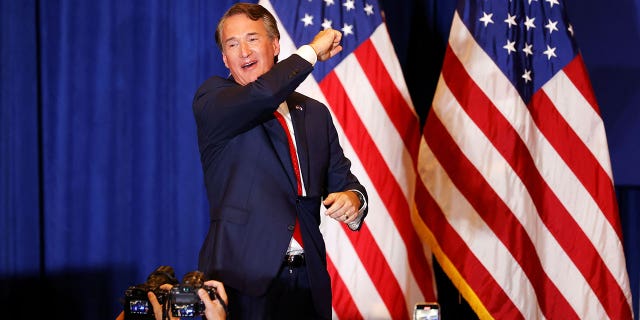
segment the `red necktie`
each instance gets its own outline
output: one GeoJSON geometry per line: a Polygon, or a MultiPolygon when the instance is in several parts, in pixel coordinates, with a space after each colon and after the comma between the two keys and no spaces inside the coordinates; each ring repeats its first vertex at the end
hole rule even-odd
{"type": "MultiPolygon", "coordinates": [[[[290,155],[291,160],[296,178],[297,186],[297,192],[298,196],[302,196],[302,186],[300,168],[298,162],[297,154],[293,140],[287,125],[286,121],[282,115],[277,110],[274,114],[276,118],[279,122],[285,131],[288,140],[290,155]]],[[[299,223],[297,215],[294,230],[294,236],[295,240],[302,246],[303,246],[302,238],[299,223]]]]}

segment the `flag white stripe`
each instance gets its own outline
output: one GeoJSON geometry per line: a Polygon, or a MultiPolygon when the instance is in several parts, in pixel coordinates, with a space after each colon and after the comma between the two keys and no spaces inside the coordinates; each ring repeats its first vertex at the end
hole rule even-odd
{"type": "Polygon", "coordinates": [[[381,24],[374,32],[371,36],[371,41],[382,61],[393,82],[398,89],[410,110],[416,117],[416,122],[418,119],[408,89],[406,85],[401,67],[397,58],[387,29],[385,24],[381,24]]]}
{"type": "Polygon", "coordinates": [[[369,82],[359,62],[354,55],[350,53],[334,70],[343,87],[350,83],[357,83],[357,86],[351,86],[345,91],[364,125],[394,177],[397,183],[402,188],[406,203],[413,197],[413,184],[415,180],[415,173],[412,169],[413,165],[412,157],[404,146],[404,142],[387,115],[385,108],[379,100],[377,94],[369,82]]]}
{"type": "Polygon", "coordinates": [[[438,86],[434,111],[464,154],[490,185],[495,193],[501,198],[526,231],[528,236],[533,242],[544,271],[579,315],[598,315],[598,318],[606,317],[606,312],[588,283],[541,220],[534,204],[525,186],[509,164],[495,148],[491,142],[466,114],[446,85],[441,76],[438,86]]]}
{"type": "MultiPolygon", "coordinates": [[[[387,209],[384,205],[376,189],[368,189],[369,210],[375,214],[367,215],[366,224],[385,258],[401,288],[405,293],[408,310],[412,310],[414,302],[423,301],[423,296],[408,265],[408,259],[406,247],[387,209]]],[[[346,285],[354,295],[354,288],[360,288],[359,281],[350,281],[346,278],[341,265],[341,259],[334,257],[343,250],[342,241],[350,242],[348,238],[336,243],[327,240],[332,237],[328,233],[332,231],[330,226],[325,227],[321,225],[327,248],[328,253],[339,271],[346,285]]],[[[373,185],[368,174],[356,156],[352,146],[346,137],[343,130],[339,123],[335,123],[340,138],[344,139],[341,143],[345,153],[352,161],[352,171],[359,179],[361,184],[371,186],[373,185]]],[[[390,319],[384,316],[379,305],[365,295],[369,291],[363,288],[364,292],[357,292],[362,296],[352,296],[357,305],[367,305],[370,309],[360,310],[365,319],[390,319]]],[[[366,270],[361,270],[361,274],[368,275],[366,270]]],[[[389,312],[385,307],[385,313],[389,312]]],[[[355,258],[358,254],[354,252],[355,258]]]]}
{"type": "MultiPolygon", "coordinates": [[[[475,42],[463,40],[472,38],[456,12],[450,34],[460,38],[449,42],[454,53],[459,56],[465,56],[466,60],[462,61],[466,70],[474,81],[483,91],[516,131],[520,137],[524,141],[533,157],[539,172],[557,197],[586,235],[604,261],[617,263],[607,263],[618,284],[624,289],[627,285],[626,271],[623,258],[619,253],[623,251],[616,232],[608,222],[591,196],[541,132],[540,132],[519,95],[495,64],[475,42]],[[491,84],[483,80],[487,74],[495,75],[491,84]]],[[[564,93],[565,88],[559,90],[564,93]]]]}
{"type": "Polygon", "coordinates": [[[563,71],[556,73],[553,80],[545,84],[542,88],[551,100],[555,107],[565,120],[580,138],[585,145],[591,152],[612,181],[610,162],[608,149],[607,145],[602,143],[602,137],[606,136],[604,125],[601,118],[595,110],[583,96],[563,71]]]}
{"type": "Polygon", "coordinates": [[[343,280],[351,295],[360,313],[365,319],[372,318],[389,318],[389,313],[384,302],[378,292],[375,285],[371,280],[365,267],[358,258],[358,255],[344,231],[335,220],[328,218],[322,214],[321,227],[328,253],[336,268],[343,280]]]}
{"type": "MultiPolygon", "coordinates": [[[[360,64],[355,55],[351,54],[333,70],[344,88],[348,83],[358,83],[358,86],[350,86],[346,92],[361,120],[371,136],[400,188],[402,189],[408,209],[413,206],[413,202],[414,186],[416,177],[411,156],[405,147],[404,143],[388,116],[375,91],[369,82],[360,64]]],[[[401,289],[405,294],[408,312],[412,313],[416,302],[423,301],[424,297],[408,264],[408,258],[406,246],[389,213],[381,199],[377,198],[378,204],[371,202],[373,208],[377,208],[376,214],[367,216],[367,225],[377,242],[401,289]]],[[[430,251],[421,252],[430,257],[430,251]]],[[[366,185],[373,185],[372,181],[366,181],[366,185]]]]}
{"type": "Polygon", "coordinates": [[[420,179],[445,215],[447,221],[492,276],[505,293],[509,296],[516,308],[523,314],[525,319],[544,319],[544,315],[539,307],[535,292],[523,271],[508,250],[485,223],[452,182],[444,169],[426,143],[422,143],[420,147],[420,156],[425,160],[420,172],[420,179]]]}
{"type": "MultiPolygon", "coordinates": [[[[386,24],[381,24],[374,32],[370,38],[373,45],[398,91],[400,92],[407,106],[415,117],[416,124],[420,122],[417,115],[405,81],[401,66],[398,60],[387,29],[386,24]]],[[[408,289],[405,295],[412,315],[413,302],[417,302],[424,301],[424,296],[416,282],[412,279],[408,279],[409,283],[408,289]]],[[[415,182],[417,178],[414,169],[408,172],[412,176],[408,183],[410,191],[408,192],[409,198],[409,207],[414,211],[415,205],[413,199],[415,192],[415,182]]],[[[429,272],[434,279],[432,264],[432,254],[431,250],[427,245],[422,245],[422,252],[414,254],[424,254],[429,265],[424,268],[429,268],[429,272]]],[[[433,292],[437,292],[434,281],[433,283],[433,292]]],[[[403,149],[403,153],[407,153],[406,146],[403,149]]],[[[395,107],[402,104],[398,103],[395,107]]],[[[420,132],[415,133],[420,135],[420,132]]]]}
{"type": "MultiPolygon", "coordinates": [[[[368,189],[369,203],[369,210],[374,213],[367,216],[366,224],[384,256],[387,263],[391,269],[401,289],[405,294],[408,311],[412,311],[414,304],[419,301],[423,301],[424,297],[408,265],[408,255],[406,246],[396,227],[396,226],[376,189],[368,189]]],[[[374,185],[366,171],[359,161],[355,166],[352,160],[352,170],[355,175],[359,177],[360,182],[364,185],[372,186],[374,185]]],[[[353,154],[350,159],[355,159],[355,152],[348,139],[344,138],[341,144],[346,155],[353,154]]],[[[339,137],[346,137],[340,123],[336,123],[336,127],[339,137]]],[[[336,247],[336,251],[339,251],[340,247],[336,247]]],[[[377,147],[381,144],[377,142],[377,147]]],[[[347,284],[351,289],[351,284],[347,284]]],[[[373,96],[369,94],[365,96],[373,96]]],[[[357,283],[352,284],[357,286],[357,283]]],[[[327,248],[329,252],[328,244],[327,248]]]]}

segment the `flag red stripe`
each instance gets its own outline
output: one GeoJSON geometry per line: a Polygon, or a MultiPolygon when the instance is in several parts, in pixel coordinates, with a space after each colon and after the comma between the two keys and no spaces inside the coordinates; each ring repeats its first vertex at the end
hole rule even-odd
{"type": "MultiPolygon", "coordinates": [[[[559,154],[575,174],[596,202],[611,225],[618,231],[620,230],[618,221],[614,213],[618,213],[612,202],[615,197],[611,181],[606,173],[599,164],[593,155],[585,146],[561,117],[544,91],[539,91],[534,95],[532,102],[535,106],[531,112],[537,125],[559,154]]],[[[624,294],[608,269],[604,269],[604,279],[600,279],[597,284],[603,281],[608,285],[604,291],[599,290],[600,286],[592,287],[608,312],[619,305],[619,299],[625,299],[624,294]],[[615,286],[618,290],[608,286],[615,286]]],[[[601,255],[595,256],[601,260],[601,255]]],[[[621,315],[616,315],[612,318],[617,318],[621,315]]],[[[606,263],[602,261],[603,266],[606,263]]]]}
{"type": "Polygon", "coordinates": [[[348,289],[328,254],[327,256],[327,268],[331,279],[332,293],[332,304],[334,307],[335,312],[338,318],[343,319],[350,319],[359,320],[364,318],[358,309],[348,289]]]}
{"type": "MultiPolygon", "coordinates": [[[[319,85],[334,113],[335,119],[340,122],[348,139],[352,144],[355,151],[369,175],[389,211],[392,216],[402,212],[409,213],[408,206],[400,189],[375,145],[365,129],[347,95],[335,72],[330,72],[319,85]]],[[[404,295],[397,281],[388,281],[392,279],[396,279],[394,274],[365,224],[358,234],[347,233],[351,239],[361,239],[361,234],[367,233],[367,241],[357,241],[353,244],[362,262],[379,292],[392,317],[404,318],[408,316],[404,295]]],[[[414,252],[408,249],[408,253],[414,252]]],[[[414,255],[408,254],[409,258],[414,255]]]]}
{"type": "Polygon", "coordinates": [[[417,159],[420,137],[419,121],[416,116],[412,111],[412,107],[408,105],[401,93],[395,85],[384,64],[373,45],[371,38],[361,44],[354,52],[357,59],[363,67],[364,72],[377,95],[379,100],[384,107],[388,116],[394,125],[396,130],[403,139],[405,146],[412,158],[414,164],[417,163],[417,159]]]}
{"type": "Polygon", "coordinates": [[[563,68],[563,70],[568,77],[572,82],[577,89],[582,95],[589,103],[598,115],[600,115],[600,112],[596,98],[593,90],[581,55],[579,53],[572,61],[563,68]]]}
{"type": "MultiPolygon", "coordinates": [[[[539,91],[534,95],[528,108],[537,126],[578,179],[594,200],[610,224],[619,232],[620,230],[615,201],[615,195],[612,181],[607,173],[595,157],[560,114],[544,91],[539,91]]],[[[621,240],[621,234],[617,235],[621,240]]]]}
{"type": "Polygon", "coordinates": [[[432,287],[433,279],[429,269],[424,267],[430,265],[423,253],[422,245],[410,219],[410,209],[405,197],[393,174],[390,170],[372,139],[361,121],[335,73],[331,71],[320,84],[321,88],[334,112],[335,118],[342,126],[357,155],[374,185],[406,246],[410,268],[425,299],[434,299],[432,287]]]}
{"type": "MultiPolygon", "coordinates": [[[[405,146],[412,158],[414,165],[417,165],[417,158],[420,139],[419,122],[411,108],[406,102],[391,78],[371,40],[369,39],[353,52],[363,67],[364,72],[385,109],[395,128],[403,139],[405,146]]],[[[412,264],[412,271],[421,290],[426,298],[435,299],[430,285],[433,281],[430,269],[422,267],[425,265],[429,265],[425,258],[417,261],[412,264]]],[[[409,216],[395,224],[406,228],[399,229],[402,235],[407,234],[403,238],[409,252],[422,252],[422,245],[418,236],[412,236],[416,231],[411,232],[412,226],[409,216]]]]}
{"type": "MultiPolygon", "coordinates": [[[[577,55],[563,70],[566,75],[581,94],[589,103],[598,115],[600,115],[600,111],[596,99],[581,55],[577,55]]],[[[607,217],[616,231],[618,238],[622,240],[622,233],[619,218],[618,208],[612,183],[604,183],[605,187],[610,188],[611,197],[593,197],[599,204],[601,208],[612,208],[609,210],[603,210],[603,212],[607,217]],[[601,201],[606,201],[606,204],[600,204],[601,201]]],[[[606,192],[602,194],[608,194],[606,192]]]]}
{"type": "Polygon", "coordinates": [[[461,105],[478,126],[493,143],[496,148],[510,164],[525,185],[531,196],[542,220],[583,275],[602,303],[610,317],[616,319],[620,318],[620,314],[612,314],[611,305],[618,305],[620,301],[626,301],[624,294],[600,257],[587,236],[555,195],[539,172],[532,157],[525,144],[512,127],[468,75],[457,57],[453,59],[446,59],[442,69],[451,72],[449,84],[451,90],[456,97],[462,98],[466,97],[469,91],[475,91],[473,104],[462,101],[461,105]],[[597,288],[607,288],[610,296],[617,297],[615,304],[605,304],[611,299],[597,288]],[[489,106],[485,108],[471,108],[474,104],[489,106]]]}
{"type": "MultiPolygon", "coordinates": [[[[416,202],[420,216],[434,236],[443,252],[453,264],[469,286],[482,300],[483,306],[497,319],[524,319],[523,315],[496,281],[492,275],[476,257],[464,241],[450,225],[441,209],[420,181],[416,186],[416,202]]],[[[440,137],[434,136],[429,140],[436,140],[440,137]]],[[[432,118],[432,113],[427,119],[432,118]]]]}
{"type": "MultiPolygon", "coordinates": [[[[396,186],[392,175],[381,173],[388,170],[377,149],[361,123],[335,73],[331,71],[320,85],[329,103],[333,108],[336,118],[345,130],[345,134],[351,141],[358,140],[353,146],[361,161],[369,173],[374,184],[378,186],[376,176],[385,180],[383,186],[396,186]],[[378,170],[373,172],[366,164],[376,162],[378,170]],[[358,141],[368,140],[369,144],[357,145],[358,141]]],[[[358,234],[347,232],[358,254],[370,277],[376,286],[392,316],[404,318],[408,317],[404,296],[397,281],[388,281],[396,278],[365,224],[358,234]],[[354,241],[354,239],[361,239],[366,232],[366,241],[354,241]]],[[[395,204],[388,208],[389,212],[398,212],[397,208],[402,205],[402,201],[394,201],[395,204]]],[[[403,198],[399,188],[392,188],[386,194],[398,194],[397,198],[403,198]]],[[[378,192],[383,196],[384,192],[378,192]]]]}
{"type": "Polygon", "coordinates": [[[369,228],[365,225],[361,228],[359,232],[351,232],[346,225],[342,226],[353,245],[378,292],[388,309],[393,318],[406,319],[409,317],[405,298],[398,283],[374,238],[369,228]]]}
{"type": "MultiPolygon", "coordinates": [[[[536,253],[536,248],[524,228],[509,209],[473,165],[465,156],[455,141],[451,137],[437,117],[431,117],[426,121],[430,124],[425,127],[424,135],[430,137],[439,137],[428,141],[432,151],[452,181],[486,223],[509,251],[527,276],[536,293],[537,299],[542,311],[547,318],[578,319],[578,316],[553,282],[546,274],[536,253]]],[[[446,72],[442,72],[444,77],[448,78],[446,72]]],[[[486,107],[476,104],[479,109],[486,107]]],[[[452,74],[450,80],[457,79],[452,74]]],[[[472,96],[470,100],[476,100],[472,96]]]]}

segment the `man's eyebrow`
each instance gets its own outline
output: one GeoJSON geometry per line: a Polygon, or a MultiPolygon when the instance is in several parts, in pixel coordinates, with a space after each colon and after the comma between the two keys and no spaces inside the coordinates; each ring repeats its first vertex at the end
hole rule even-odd
{"type": "MultiPolygon", "coordinates": [[[[233,36],[229,38],[225,40],[224,39],[224,43],[228,43],[229,41],[233,41],[238,39],[238,37],[234,36],[233,36]]],[[[250,32],[246,34],[245,37],[259,35],[261,34],[258,32],[250,32]]]]}
{"type": "Polygon", "coordinates": [[[226,38],[228,39],[224,40],[224,43],[228,43],[228,42],[237,40],[237,37],[233,36],[235,37],[226,38]]]}

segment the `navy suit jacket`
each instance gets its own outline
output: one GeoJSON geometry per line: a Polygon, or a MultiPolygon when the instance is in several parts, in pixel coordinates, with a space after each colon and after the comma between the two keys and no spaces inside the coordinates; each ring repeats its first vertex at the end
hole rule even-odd
{"type": "Polygon", "coordinates": [[[232,80],[214,76],[206,80],[195,94],[193,108],[196,121],[199,147],[210,209],[210,224],[208,233],[200,251],[199,268],[211,279],[221,280],[227,285],[250,295],[263,295],[281,266],[292,236],[296,216],[299,217],[305,252],[305,257],[314,304],[320,314],[331,317],[331,294],[330,281],[326,266],[326,252],[322,235],[319,230],[321,200],[330,193],[355,189],[366,195],[365,189],[350,171],[351,163],[344,155],[328,109],[321,103],[294,91],[313,69],[311,64],[296,54],[274,65],[271,70],[252,83],[242,87],[232,80]],[[296,180],[289,152],[288,140],[283,129],[273,114],[281,102],[286,100],[290,111],[306,193],[305,197],[297,196],[296,180]]]}

